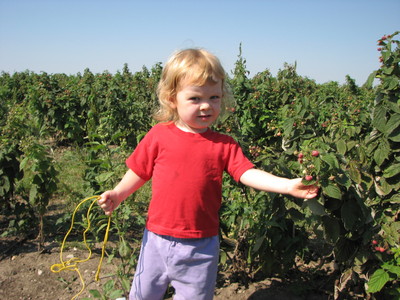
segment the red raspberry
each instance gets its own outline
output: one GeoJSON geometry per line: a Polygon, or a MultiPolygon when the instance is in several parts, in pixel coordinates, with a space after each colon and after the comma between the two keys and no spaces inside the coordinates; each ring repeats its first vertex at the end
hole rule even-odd
{"type": "Polygon", "coordinates": [[[313,150],[311,154],[312,156],[317,157],[319,156],[319,151],[315,150],[313,150]]]}

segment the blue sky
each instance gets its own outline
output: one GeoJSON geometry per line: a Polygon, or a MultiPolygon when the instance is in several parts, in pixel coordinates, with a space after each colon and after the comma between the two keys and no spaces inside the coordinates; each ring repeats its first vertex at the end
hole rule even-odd
{"type": "Polygon", "coordinates": [[[362,85],[372,71],[379,68],[376,42],[383,34],[390,34],[400,29],[400,0],[394,0],[279,0],[272,1],[240,0],[185,0],[149,0],[145,1],[109,0],[0,0],[0,71],[12,73],[27,70],[38,72],[76,74],[88,68],[94,73],[101,73],[107,70],[112,73],[122,69],[125,62],[132,72],[141,70],[142,66],[149,68],[159,62],[164,63],[174,50],[191,47],[204,47],[219,57],[227,72],[231,74],[238,56],[240,42],[242,46],[242,53],[251,76],[267,69],[274,75],[284,67],[284,63],[297,64],[297,73],[320,83],[331,81],[344,82],[346,74],[355,79],[358,85],[362,85]]]}

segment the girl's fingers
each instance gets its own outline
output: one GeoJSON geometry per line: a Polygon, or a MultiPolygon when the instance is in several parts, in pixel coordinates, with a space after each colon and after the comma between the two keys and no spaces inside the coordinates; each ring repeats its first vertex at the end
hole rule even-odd
{"type": "Polygon", "coordinates": [[[113,209],[113,202],[110,198],[109,192],[106,192],[101,195],[99,200],[98,201],[99,206],[102,208],[106,215],[110,215],[113,209]]]}

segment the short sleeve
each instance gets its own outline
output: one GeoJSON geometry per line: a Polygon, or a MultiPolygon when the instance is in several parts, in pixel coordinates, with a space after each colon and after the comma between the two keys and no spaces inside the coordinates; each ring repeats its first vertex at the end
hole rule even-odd
{"type": "Polygon", "coordinates": [[[228,145],[230,145],[229,154],[226,167],[225,169],[232,177],[236,182],[239,182],[241,177],[243,173],[252,168],[254,168],[254,164],[245,156],[240,146],[237,142],[232,139],[232,142],[228,145]]]}
{"type": "Polygon", "coordinates": [[[158,154],[158,149],[153,127],[139,143],[131,155],[127,158],[126,163],[127,167],[134,171],[138,176],[147,181],[151,178],[153,174],[154,164],[158,154]]]}

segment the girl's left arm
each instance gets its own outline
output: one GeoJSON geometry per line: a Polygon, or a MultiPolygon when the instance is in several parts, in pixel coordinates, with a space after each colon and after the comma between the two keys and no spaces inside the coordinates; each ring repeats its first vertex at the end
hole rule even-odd
{"type": "Polygon", "coordinates": [[[270,173],[257,169],[249,169],[241,176],[240,181],[243,184],[258,190],[269,192],[284,194],[290,195],[298,198],[309,199],[316,197],[318,193],[318,187],[314,185],[304,185],[301,178],[291,179],[276,176],[270,173]]]}

